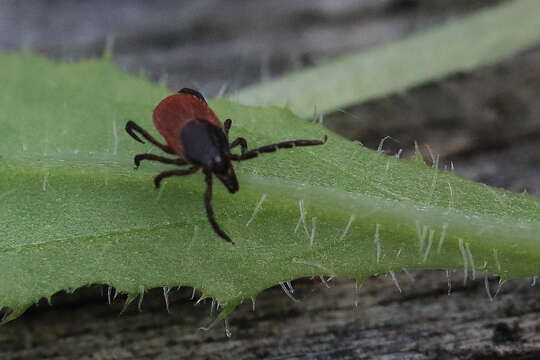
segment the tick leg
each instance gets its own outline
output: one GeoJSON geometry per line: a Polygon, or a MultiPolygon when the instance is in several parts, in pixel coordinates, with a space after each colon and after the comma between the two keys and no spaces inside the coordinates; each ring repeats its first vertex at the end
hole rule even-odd
{"type": "Polygon", "coordinates": [[[182,165],[187,165],[188,163],[184,160],[180,158],[175,159],[171,159],[164,157],[152,154],[144,153],[146,154],[137,154],[134,158],[135,168],[138,168],[142,160],[147,160],[160,162],[165,164],[182,165]]]}
{"type": "Polygon", "coordinates": [[[230,119],[226,119],[224,123],[224,130],[227,137],[228,137],[230,128],[231,128],[232,124],[232,120],[230,119]]]}
{"type": "Polygon", "coordinates": [[[232,160],[239,161],[246,160],[257,157],[260,153],[267,153],[274,152],[278,149],[283,148],[288,148],[304,146],[316,146],[325,144],[327,140],[327,136],[325,136],[323,140],[294,140],[272,144],[264,146],[254,149],[248,151],[239,156],[237,155],[232,155],[231,158],[232,160]]]}
{"type": "Polygon", "coordinates": [[[156,188],[159,188],[163,179],[174,176],[182,176],[192,174],[198,171],[200,167],[196,166],[187,169],[175,170],[166,171],[162,172],[155,177],[154,180],[154,184],[156,188]]]}
{"type": "Polygon", "coordinates": [[[212,196],[212,173],[209,171],[204,171],[205,177],[205,181],[207,185],[207,189],[204,196],[204,202],[207,214],[207,217],[215,233],[223,239],[228,242],[234,245],[234,243],[231,239],[220,227],[216,221],[214,215],[213,209],[211,204],[212,196]]]}
{"type": "Polygon", "coordinates": [[[125,127],[126,132],[137,141],[144,144],[144,143],[136,133],[138,133],[151,143],[159,148],[163,151],[170,154],[175,155],[174,151],[167,145],[162,144],[159,142],[151,135],[149,133],[134,122],[129,120],[125,127]]]}
{"type": "Polygon", "coordinates": [[[237,146],[241,146],[241,154],[243,155],[247,150],[247,142],[244,138],[240,137],[239,137],[233,141],[229,146],[230,149],[232,149],[237,146]]]}
{"type": "Polygon", "coordinates": [[[183,88],[177,92],[180,94],[186,94],[191,95],[196,97],[203,102],[206,103],[206,101],[203,95],[198,91],[193,89],[187,88],[183,88]]]}

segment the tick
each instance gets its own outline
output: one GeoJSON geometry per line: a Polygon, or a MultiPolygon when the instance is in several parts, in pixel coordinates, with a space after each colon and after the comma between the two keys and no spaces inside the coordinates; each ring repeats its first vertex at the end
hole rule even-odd
{"type": "Polygon", "coordinates": [[[222,230],[215,218],[211,202],[212,198],[212,180],[214,175],[220,180],[230,193],[236,193],[239,189],[239,184],[231,161],[242,161],[254,158],[263,153],[273,152],[280,148],[291,148],[297,146],[313,146],[325,144],[327,136],[322,140],[294,140],[276,143],[248,150],[247,142],[242,136],[229,143],[229,131],[233,122],[228,118],[223,125],[207,104],[205,99],[198,91],[187,88],[183,88],[175,94],[168,96],[157,105],[153,112],[153,121],[156,128],[165,140],[166,144],[161,143],[133,121],[128,121],[125,128],[128,134],[140,143],[145,143],[139,135],[166,153],[177,157],[173,159],[148,153],[138,154],[134,157],[135,168],[139,167],[141,161],[146,160],[187,167],[183,169],[169,170],[159,173],[154,179],[154,184],[156,188],[160,187],[162,180],[169,177],[193,174],[200,170],[204,173],[206,188],[204,196],[204,203],[208,220],[215,233],[223,239],[234,244],[230,237],[222,230]],[[240,146],[240,154],[232,154],[231,149],[240,146]]]}

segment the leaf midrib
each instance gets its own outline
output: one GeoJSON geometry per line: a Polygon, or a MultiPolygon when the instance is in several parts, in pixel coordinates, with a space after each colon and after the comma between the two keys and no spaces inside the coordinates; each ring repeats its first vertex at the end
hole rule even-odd
{"type": "MultiPolygon", "coordinates": [[[[531,221],[509,216],[480,216],[473,212],[458,211],[454,209],[448,214],[449,209],[437,206],[416,206],[414,200],[408,201],[398,201],[363,193],[358,193],[304,183],[300,186],[297,182],[286,181],[276,177],[260,176],[244,174],[240,177],[244,188],[250,189],[252,194],[269,193],[288,194],[295,198],[301,198],[314,204],[332,203],[335,208],[339,207],[343,210],[357,212],[362,209],[372,209],[369,216],[377,212],[396,212],[396,208],[411,211],[419,218],[423,214],[427,214],[429,218],[438,218],[433,214],[442,214],[450,215],[457,222],[465,223],[470,221],[470,217],[474,216],[474,223],[487,225],[493,228],[500,227],[500,224],[505,224],[505,229],[499,229],[509,234],[517,231],[517,236],[525,238],[531,235],[523,236],[523,232],[540,233],[540,221],[531,221]]],[[[181,222],[169,221],[169,223],[117,231],[101,233],[95,237],[156,229],[166,229],[181,226],[181,222]]],[[[102,181],[106,179],[111,182],[125,180],[126,174],[130,174],[131,169],[125,171],[106,173],[98,171],[93,172],[93,177],[102,181]]],[[[133,184],[150,185],[148,175],[149,171],[142,173],[133,173],[129,180],[133,184]]],[[[75,178],[83,176],[93,168],[85,167],[75,167],[62,163],[71,170],[69,176],[75,178]]],[[[42,174],[44,169],[37,169],[26,162],[25,165],[19,165],[22,173],[27,174],[42,174]]],[[[41,243],[26,244],[21,247],[0,248],[0,251],[16,250],[28,246],[38,246],[52,242],[49,240],[41,243]]],[[[54,241],[71,241],[81,238],[88,238],[93,236],[83,234],[79,236],[62,238],[54,241]]],[[[329,163],[345,174],[350,176],[355,174],[344,172],[334,164],[329,163]]],[[[195,185],[196,180],[192,180],[190,185],[195,185]]],[[[6,192],[0,196],[6,196],[6,192]]]]}

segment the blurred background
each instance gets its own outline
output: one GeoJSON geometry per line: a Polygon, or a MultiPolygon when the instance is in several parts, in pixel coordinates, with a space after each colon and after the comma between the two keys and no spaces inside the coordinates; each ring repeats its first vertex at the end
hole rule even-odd
{"type": "MultiPolygon", "coordinates": [[[[53,307],[43,303],[0,330],[0,359],[67,359],[78,357],[86,359],[221,358],[326,358],[445,359],[539,358],[540,301],[530,279],[511,282],[501,289],[496,302],[488,301],[483,278],[464,286],[456,280],[463,276],[456,273],[424,272],[398,275],[401,294],[392,278],[381,277],[368,281],[357,295],[351,281],[332,280],[328,288],[318,280],[297,281],[296,288],[304,302],[294,304],[277,288],[259,295],[255,312],[247,303],[231,317],[232,340],[227,338],[221,328],[204,333],[196,330],[208,320],[210,303],[191,306],[191,289],[176,290],[171,297],[171,314],[166,313],[161,292],[156,290],[145,297],[143,312],[129,311],[118,317],[122,304],[106,304],[106,289],[97,286],[53,298],[53,307]],[[447,295],[448,279],[456,278],[451,297],[447,295]]],[[[100,56],[112,48],[113,60],[130,73],[141,74],[174,90],[184,87],[199,88],[208,98],[223,94],[346,54],[392,42],[504,1],[498,0],[255,0],[142,1],[0,0],[0,51],[30,50],[61,61],[77,61],[100,56]]],[[[417,141],[423,151],[441,155],[441,163],[453,165],[458,173],[481,182],[515,191],[540,195],[540,46],[496,64],[419,86],[410,91],[346,108],[324,117],[324,124],[334,131],[376,149],[383,138],[390,135],[383,149],[390,155],[402,149],[409,154],[417,141]]]]}

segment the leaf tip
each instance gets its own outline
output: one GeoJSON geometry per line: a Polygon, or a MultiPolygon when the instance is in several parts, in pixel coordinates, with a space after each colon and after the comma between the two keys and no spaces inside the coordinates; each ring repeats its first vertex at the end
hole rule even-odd
{"type": "Polygon", "coordinates": [[[207,331],[211,329],[218,323],[224,320],[227,320],[228,317],[235,309],[240,303],[241,299],[238,298],[231,301],[223,305],[223,308],[214,320],[211,321],[207,326],[201,327],[198,329],[203,331],[207,331]]]}
{"type": "Polygon", "coordinates": [[[23,306],[22,306],[18,308],[8,307],[7,306],[0,309],[0,325],[4,325],[13,320],[17,318],[25,311],[27,307],[23,306]]]}
{"type": "Polygon", "coordinates": [[[123,307],[121,311],[120,310],[120,315],[124,314],[127,309],[129,306],[133,301],[135,299],[141,294],[137,293],[132,293],[134,294],[128,293],[123,307]]]}

